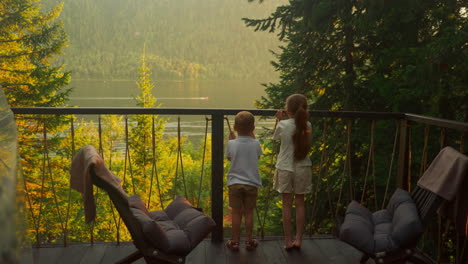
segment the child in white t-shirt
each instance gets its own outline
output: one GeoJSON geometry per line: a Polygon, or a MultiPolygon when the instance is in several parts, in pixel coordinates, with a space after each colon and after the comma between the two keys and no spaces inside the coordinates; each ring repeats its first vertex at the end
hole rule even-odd
{"type": "Polygon", "coordinates": [[[245,218],[246,240],[246,249],[251,250],[256,248],[258,244],[257,240],[252,238],[253,224],[253,212],[255,207],[258,194],[258,188],[262,187],[261,178],[258,169],[258,160],[262,153],[261,147],[259,142],[254,135],[254,117],[250,112],[242,111],[235,116],[234,130],[238,133],[237,139],[232,131],[227,145],[226,158],[232,162],[228,173],[229,205],[232,210],[232,239],[227,241],[226,246],[235,251],[239,250],[240,230],[243,215],[245,218]]]}
{"type": "Polygon", "coordinates": [[[273,188],[282,194],[282,216],[285,242],[284,249],[289,250],[295,248],[300,249],[302,242],[302,235],[304,230],[305,218],[305,211],[304,196],[311,191],[311,162],[308,155],[310,145],[311,125],[308,119],[308,111],[307,100],[305,96],[300,94],[293,94],[286,99],[286,111],[280,109],[275,116],[279,121],[273,139],[281,141],[280,150],[277,160],[273,188]],[[296,214],[296,234],[294,239],[292,238],[291,225],[291,218],[293,201],[295,202],[296,214]],[[283,120],[287,115],[289,119],[283,120]]]}

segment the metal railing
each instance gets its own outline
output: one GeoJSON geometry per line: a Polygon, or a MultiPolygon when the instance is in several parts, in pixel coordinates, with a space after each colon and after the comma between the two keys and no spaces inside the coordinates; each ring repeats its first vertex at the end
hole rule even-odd
{"type": "MultiPolygon", "coordinates": [[[[372,202],[364,196],[370,192],[376,208],[379,198],[384,204],[388,195],[389,183],[393,178],[396,186],[409,190],[417,179],[414,166],[416,153],[420,151],[421,160],[419,162],[422,172],[428,162],[428,153],[433,147],[430,142],[429,128],[433,128],[440,130],[439,142],[440,148],[446,145],[455,145],[461,152],[465,151],[465,142],[468,131],[468,123],[454,121],[402,113],[357,112],[341,111],[310,111],[310,118],[315,121],[313,126],[322,132],[316,134],[320,139],[321,148],[317,145],[315,153],[317,157],[316,166],[317,181],[315,187],[315,193],[310,196],[309,220],[323,212],[325,204],[328,204],[328,218],[327,223],[334,222],[331,218],[339,214],[349,201],[358,197],[364,202],[372,202]],[[375,148],[390,149],[391,155],[388,176],[383,197],[377,197],[377,192],[375,170],[380,169],[375,166],[375,148]],[[382,148],[375,139],[376,121],[385,123],[386,128],[395,123],[395,134],[382,148]],[[333,154],[327,138],[332,135],[339,138],[345,145],[343,153],[333,154]],[[353,144],[357,144],[359,154],[367,158],[357,158],[365,163],[361,166],[366,173],[354,172],[358,170],[352,167],[352,162],[356,155],[351,150],[353,144]],[[332,157],[344,164],[341,172],[336,172],[337,178],[330,178],[330,166],[333,162],[332,157]],[[368,133],[368,143],[361,140],[354,141],[353,126],[358,127],[355,131],[368,133]],[[414,131],[420,126],[424,126],[424,137],[414,137],[414,131]],[[328,196],[329,202],[313,201],[318,197],[318,193],[328,196]],[[331,199],[337,195],[332,193],[333,185],[339,193],[337,202],[331,199]],[[369,120],[369,127],[365,124],[360,127],[358,120],[369,120]],[[414,145],[419,140],[422,147],[416,151],[414,145]],[[393,172],[394,157],[397,169],[396,174],[392,178],[393,172]],[[364,177],[353,179],[358,173],[365,174],[364,177]],[[333,123],[333,127],[327,126],[329,119],[333,123]],[[334,134],[330,134],[331,130],[338,131],[334,134]],[[367,186],[372,184],[373,179],[373,188],[367,186]],[[451,130],[451,136],[446,132],[451,130]],[[362,188],[358,183],[363,184],[362,188]]],[[[167,108],[11,108],[15,115],[19,118],[24,115],[39,115],[43,117],[58,115],[123,115],[127,116],[136,115],[185,115],[208,116],[211,122],[211,216],[217,224],[212,233],[212,241],[222,241],[224,237],[223,230],[224,222],[224,198],[223,193],[225,172],[224,159],[225,125],[225,117],[234,115],[245,109],[189,109],[167,108]]],[[[246,109],[256,116],[263,117],[273,117],[277,110],[246,109]]],[[[466,243],[466,237],[464,241],[457,241],[457,258],[461,257],[460,244],[466,243]]],[[[267,199],[271,197],[271,191],[264,191],[267,199]]],[[[269,205],[267,201],[263,207],[268,211],[269,205]]],[[[263,225],[268,215],[264,212],[263,225]]],[[[309,231],[313,232],[314,227],[310,226],[309,231]]],[[[259,215],[259,221],[262,225],[262,220],[259,215]]],[[[271,189],[270,185],[264,187],[271,189]]]]}

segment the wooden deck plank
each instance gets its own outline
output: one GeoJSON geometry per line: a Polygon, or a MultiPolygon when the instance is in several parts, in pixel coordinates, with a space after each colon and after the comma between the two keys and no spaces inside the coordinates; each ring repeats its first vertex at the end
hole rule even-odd
{"type": "Polygon", "coordinates": [[[265,241],[260,241],[259,248],[256,250],[261,250],[264,257],[264,263],[279,264],[286,263],[285,254],[285,252],[281,243],[277,241],[267,241],[263,240],[265,241]]]}
{"type": "Polygon", "coordinates": [[[88,246],[80,244],[76,245],[71,245],[67,247],[63,248],[61,255],[58,257],[56,262],[54,263],[60,264],[64,263],[71,264],[80,264],[81,260],[86,253],[89,247],[89,246],[88,246]]]}
{"type": "MultiPolygon", "coordinates": [[[[359,263],[360,260],[362,256],[362,253],[358,250],[344,242],[338,239],[334,240],[334,242],[336,245],[338,250],[351,261],[347,262],[348,263],[359,263]]],[[[366,264],[375,264],[375,262],[371,259],[366,262],[366,264]]]]}
{"type": "Polygon", "coordinates": [[[51,248],[34,248],[32,249],[33,257],[33,262],[36,263],[56,263],[57,260],[62,253],[64,248],[63,247],[57,248],[58,247],[53,247],[51,248]]]}
{"type": "Polygon", "coordinates": [[[259,247],[255,250],[249,251],[245,249],[245,241],[241,239],[239,247],[239,251],[236,252],[229,249],[225,247],[226,257],[227,263],[231,264],[240,263],[264,263],[265,256],[260,248],[263,246],[263,242],[260,242],[259,247]]]}
{"type": "Polygon", "coordinates": [[[107,246],[106,250],[102,259],[100,263],[105,264],[110,263],[114,263],[120,260],[136,251],[135,247],[131,244],[130,244],[124,243],[126,244],[115,245],[117,244],[112,244],[107,246]]]}
{"type": "MultiPolygon", "coordinates": [[[[101,263],[101,261],[103,257],[106,250],[107,246],[106,244],[97,244],[93,245],[87,244],[87,249],[83,257],[80,262],[80,264],[97,263],[101,263]]],[[[41,264],[43,263],[38,263],[41,264]]]]}
{"type": "Polygon", "coordinates": [[[189,264],[205,263],[206,253],[206,246],[207,242],[210,242],[208,240],[204,240],[194,248],[186,258],[186,263],[189,264]]]}
{"type": "MultiPolygon", "coordinates": [[[[244,241],[241,241],[241,246],[239,252],[233,252],[225,247],[225,243],[215,243],[208,239],[203,241],[186,257],[186,264],[204,263],[235,264],[239,263],[260,264],[282,264],[323,263],[344,264],[359,263],[361,255],[359,251],[341,241],[332,238],[324,239],[326,238],[304,239],[301,250],[285,251],[283,247],[283,241],[279,239],[271,239],[261,240],[257,249],[253,251],[246,251],[244,241]]],[[[123,243],[118,246],[114,243],[98,243],[93,245],[86,243],[65,247],[34,248],[28,252],[26,250],[22,257],[21,264],[48,264],[52,263],[83,264],[93,263],[109,264],[113,263],[132,253],[136,250],[133,243],[123,243]]],[[[145,264],[144,259],[140,259],[133,264],[145,264]]],[[[367,264],[372,264],[374,263],[371,259],[367,264]]]]}
{"type": "Polygon", "coordinates": [[[226,254],[225,247],[224,243],[205,241],[201,242],[206,244],[205,254],[206,258],[204,263],[212,263],[223,264],[227,263],[226,258],[226,254]]]}
{"type": "MultiPolygon", "coordinates": [[[[286,252],[286,263],[290,264],[313,263],[329,263],[327,258],[321,251],[315,243],[313,243],[313,240],[303,240],[302,244],[301,249],[296,249],[286,252]]],[[[282,245],[282,241],[278,242],[282,245]]]]}
{"type": "Polygon", "coordinates": [[[34,264],[32,248],[26,248],[21,251],[20,259],[20,263],[23,264],[34,264]]]}
{"type": "Polygon", "coordinates": [[[338,240],[326,239],[319,239],[311,241],[321,250],[322,254],[326,256],[328,259],[330,264],[331,263],[341,264],[350,263],[358,263],[359,261],[360,260],[355,260],[355,258],[350,258],[349,256],[345,256],[341,250],[340,251],[339,247],[344,245],[338,244],[338,240]]]}

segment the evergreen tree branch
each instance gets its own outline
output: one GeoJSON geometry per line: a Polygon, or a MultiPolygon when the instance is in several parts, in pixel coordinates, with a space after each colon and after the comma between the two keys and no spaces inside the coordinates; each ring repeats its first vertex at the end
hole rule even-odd
{"type": "Polygon", "coordinates": [[[28,71],[22,70],[12,70],[8,69],[0,68],[0,71],[9,72],[15,73],[19,73],[24,74],[29,73],[32,71],[30,70],[26,70],[28,71]]]}

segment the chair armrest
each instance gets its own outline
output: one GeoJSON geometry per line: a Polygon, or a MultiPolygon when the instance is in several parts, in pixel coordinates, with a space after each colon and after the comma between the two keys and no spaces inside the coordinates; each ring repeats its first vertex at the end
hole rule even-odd
{"type": "Polygon", "coordinates": [[[348,206],[345,217],[340,229],[339,238],[344,241],[358,249],[364,252],[369,254],[373,254],[375,245],[373,234],[374,229],[374,225],[372,219],[372,215],[370,211],[366,208],[355,201],[352,201],[348,206]]]}
{"type": "Polygon", "coordinates": [[[395,211],[393,218],[393,228],[391,236],[393,240],[397,243],[402,247],[406,247],[411,246],[416,242],[423,232],[423,227],[419,217],[417,209],[413,201],[409,201],[401,204],[395,211]]]}

